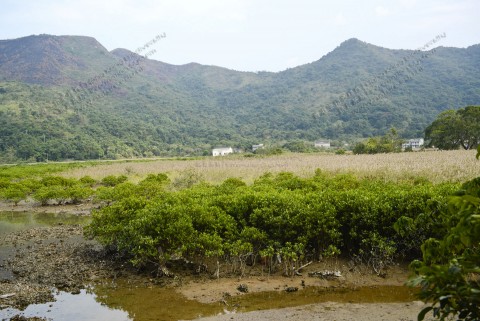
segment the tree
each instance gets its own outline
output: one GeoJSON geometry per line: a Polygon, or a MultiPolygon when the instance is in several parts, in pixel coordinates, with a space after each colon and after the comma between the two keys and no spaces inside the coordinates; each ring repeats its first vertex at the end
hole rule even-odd
{"type": "MultiPolygon", "coordinates": [[[[433,238],[426,240],[422,246],[423,260],[412,262],[412,266],[417,275],[409,281],[412,286],[421,286],[420,298],[426,302],[431,302],[431,305],[420,312],[417,320],[423,320],[426,314],[433,310],[434,316],[443,320],[450,315],[454,315],[463,320],[479,320],[480,316],[480,177],[479,177],[464,184],[459,194],[451,199],[449,210],[449,223],[450,229],[443,239],[439,240],[433,238]]],[[[480,159],[480,145],[477,149],[477,159],[480,159]]]]}
{"type": "Polygon", "coordinates": [[[354,154],[370,154],[383,153],[398,152],[401,150],[401,146],[402,140],[398,136],[397,130],[395,128],[391,128],[384,136],[380,137],[373,137],[369,138],[366,142],[361,142],[356,144],[353,150],[354,154]]]}
{"type": "Polygon", "coordinates": [[[430,141],[430,146],[435,146],[441,149],[456,149],[460,146],[467,150],[474,148],[480,143],[480,106],[468,106],[458,110],[448,110],[440,113],[435,121],[425,129],[425,138],[430,141]]]}

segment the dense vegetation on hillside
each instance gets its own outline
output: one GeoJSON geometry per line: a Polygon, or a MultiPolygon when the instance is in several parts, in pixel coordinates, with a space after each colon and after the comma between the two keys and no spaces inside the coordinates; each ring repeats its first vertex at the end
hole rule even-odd
{"type": "Polygon", "coordinates": [[[94,39],[86,37],[60,37],[41,35],[0,42],[0,157],[3,162],[22,160],[42,161],[46,160],[108,158],[162,155],[201,155],[218,145],[248,148],[255,143],[280,144],[291,141],[313,141],[321,138],[347,140],[384,134],[391,127],[397,128],[400,136],[409,138],[423,136],[423,130],[441,111],[459,106],[474,105],[480,101],[480,63],[480,44],[464,49],[442,47],[428,51],[388,50],[353,39],[346,41],[333,51],[316,62],[277,73],[259,72],[238,72],[217,67],[194,64],[175,66],[148,59],[122,49],[109,52],[94,39]]]}

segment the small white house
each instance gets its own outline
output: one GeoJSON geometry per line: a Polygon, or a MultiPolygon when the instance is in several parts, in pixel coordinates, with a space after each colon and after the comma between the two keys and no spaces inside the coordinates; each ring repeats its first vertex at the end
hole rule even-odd
{"type": "Polygon", "coordinates": [[[329,141],[316,141],[314,144],[315,147],[318,148],[330,148],[331,146],[329,141]]]}
{"type": "Polygon", "coordinates": [[[254,152],[258,149],[262,149],[264,148],[264,144],[259,144],[255,145],[252,145],[252,152],[254,152]]]}
{"type": "Polygon", "coordinates": [[[424,145],[424,139],[422,138],[418,138],[414,139],[410,139],[404,143],[402,145],[402,149],[409,148],[410,146],[413,150],[418,149],[424,145]]]}
{"type": "Polygon", "coordinates": [[[232,147],[217,147],[219,148],[214,148],[212,151],[212,155],[215,156],[224,156],[233,153],[233,151],[232,147]]]}

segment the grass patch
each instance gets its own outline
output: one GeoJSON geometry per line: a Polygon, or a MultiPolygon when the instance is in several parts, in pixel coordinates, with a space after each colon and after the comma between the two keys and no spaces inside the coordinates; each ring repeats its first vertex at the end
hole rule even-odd
{"type": "Polygon", "coordinates": [[[350,173],[360,178],[382,179],[386,181],[417,181],[426,180],[434,183],[451,182],[463,182],[474,177],[480,176],[480,166],[475,162],[474,151],[440,151],[367,155],[302,154],[288,154],[258,158],[249,158],[240,156],[226,157],[210,157],[178,160],[174,159],[145,161],[141,162],[113,162],[66,169],[62,175],[73,178],[80,178],[88,175],[99,181],[108,175],[127,175],[132,182],[138,182],[150,174],[166,173],[172,181],[188,172],[195,172],[202,176],[208,183],[219,184],[228,178],[238,178],[249,184],[266,172],[277,173],[286,171],[305,178],[313,176],[316,168],[331,174],[350,173]]]}

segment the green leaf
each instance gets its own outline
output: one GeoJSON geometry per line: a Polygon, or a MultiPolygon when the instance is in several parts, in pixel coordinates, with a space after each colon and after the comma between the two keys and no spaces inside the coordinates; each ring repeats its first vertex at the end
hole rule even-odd
{"type": "Polygon", "coordinates": [[[417,320],[419,321],[423,321],[427,313],[433,309],[433,307],[427,307],[423,309],[418,315],[417,320]]]}

